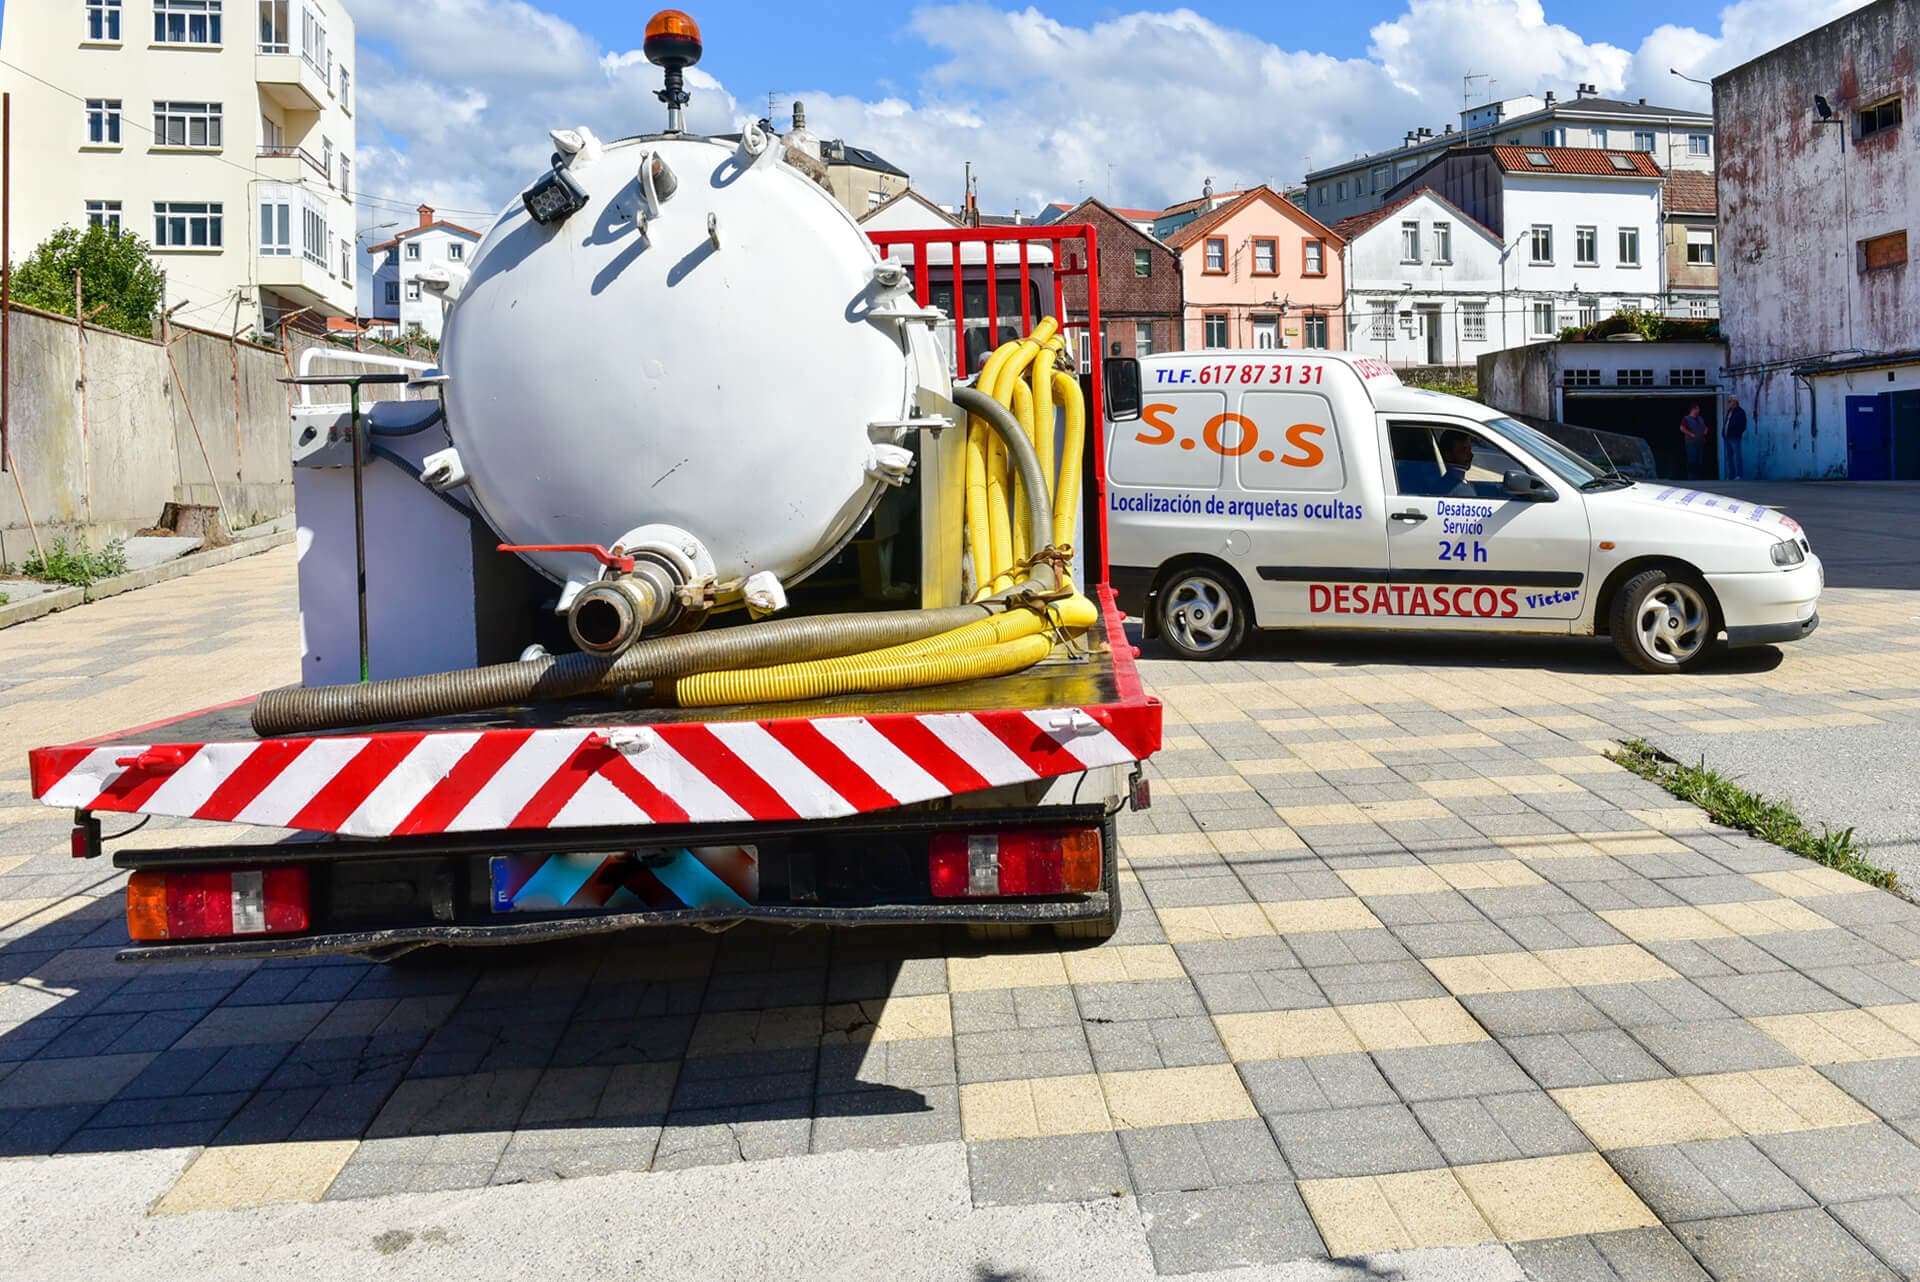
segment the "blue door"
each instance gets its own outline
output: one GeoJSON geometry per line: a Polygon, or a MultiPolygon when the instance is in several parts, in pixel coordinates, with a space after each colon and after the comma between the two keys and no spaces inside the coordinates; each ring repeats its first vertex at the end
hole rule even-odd
{"type": "Polygon", "coordinates": [[[1855,480],[1887,480],[1892,478],[1892,440],[1887,398],[1883,395],[1847,397],[1845,402],[1848,451],[1848,478],[1855,480]]]}

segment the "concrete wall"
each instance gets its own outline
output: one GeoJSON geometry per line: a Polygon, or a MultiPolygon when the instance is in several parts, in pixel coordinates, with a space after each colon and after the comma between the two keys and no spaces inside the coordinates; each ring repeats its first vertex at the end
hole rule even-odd
{"type": "Polygon", "coordinates": [[[1479,398],[1486,404],[1507,414],[1549,419],[1554,417],[1554,358],[1551,344],[1532,344],[1481,355],[1477,360],[1479,398]]]}
{"type": "Polygon", "coordinates": [[[72,320],[17,306],[11,314],[9,443],[18,474],[0,477],[0,562],[18,563],[34,552],[18,489],[22,485],[42,539],[95,546],[152,525],[168,501],[212,503],[216,486],[236,529],[270,520],[293,510],[288,443],[288,358],[279,352],[195,330],[175,330],[170,367],[167,349],[155,342],[89,327],[82,331],[72,320]]]}
{"type": "MultiPolygon", "coordinates": [[[[1880,0],[1714,79],[1719,158],[1721,324],[1730,344],[1730,389],[1751,407],[1748,459],[1764,477],[1842,476],[1847,466],[1845,423],[1829,392],[1815,423],[1814,399],[1792,369],[1824,358],[1920,349],[1920,270],[1910,264],[1866,270],[1858,255],[1861,241],[1897,230],[1920,239],[1912,214],[1920,205],[1920,161],[1915,161],[1914,132],[1920,125],[1920,85],[1915,76],[1916,46],[1920,46],[1920,7],[1901,0],[1880,0]],[[1856,139],[1858,109],[1895,96],[1903,100],[1904,124],[1866,139],[1856,139]],[[1813,104],[1817,93],[1833,108],[1832,123],[1822,123],[1813,104]]],[[[1875,389],[1894,390],[1881,371],[1875,389]]]]}

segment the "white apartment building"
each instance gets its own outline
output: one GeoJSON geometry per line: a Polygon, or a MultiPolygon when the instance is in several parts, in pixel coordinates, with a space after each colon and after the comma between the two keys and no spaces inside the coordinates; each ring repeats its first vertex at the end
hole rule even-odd
{"type": "Polygon", "coordinates": [[[1500,349],[1502,245],[1499,235],[1430,189],[1421,187],[1378,209],[1343,221],[1333,229],[1345,242],[1345,313],[1349,318],[1348,349],[1385,360],[1396,367],[1472,365],[1480,355],[1500,349]]]}
{"type": "Polygon", "coordinates": [[[410,336],[440,340],[445,312],[438,295],[422,286],[420,273],[434,267],[466,268],[483,233],[436,218],[434,208],[423,204],[417,208],[418,223],[387,241],[369,247],[369,255],[376,260],[371,282],[371,300],[367,316],[371,325],[393,337],[410,336]]]}
{"type": "Polygon", "coordinates": [[[313,320],[354,315],[353,22],[340,0],[12,0],[0,23],[0,88],[12,94],[12,239],[17,260],[60,226],[98,223],[136,233],[148,241],[166,278],[166,305],[181,322],[213,328],[270,330],[297,313],[313,320]]]}

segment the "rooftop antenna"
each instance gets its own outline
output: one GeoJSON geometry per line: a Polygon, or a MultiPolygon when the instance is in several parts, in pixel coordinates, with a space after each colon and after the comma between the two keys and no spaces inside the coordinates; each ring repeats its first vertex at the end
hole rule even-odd
{"type": "MultiPolygon", "coordinates": [[[[1472,82],[1476,80],[1486,80],[1488,85],[1489,101],[1491,101],[1491,90],[1494,83],[1490,73],[1473,73],[1469,71],[1463,77],[1463,115],[1470,116],[1472,82]]],[[[1469,123],[1467,133],[1467,145],[1472,146],[1472,127],[1469,123]]]]}

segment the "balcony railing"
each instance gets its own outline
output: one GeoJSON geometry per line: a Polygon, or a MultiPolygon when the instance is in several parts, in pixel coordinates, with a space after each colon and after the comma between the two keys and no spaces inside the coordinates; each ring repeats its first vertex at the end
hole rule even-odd
{"type": "Polygon", "coordinates": [[[320,159],[298,146],[286,145],[262,145],[257,148],[257,157],[264,159],[292,159],[297,158],[323,178],[330,181],[330,176],[320,159]]]}
{"type": "Polygon", "coordinates": [[[258,45],[258,53],[265,55],[285,55],[291,52],[290,45],[284,40],[262,40],[258,45]]]}

